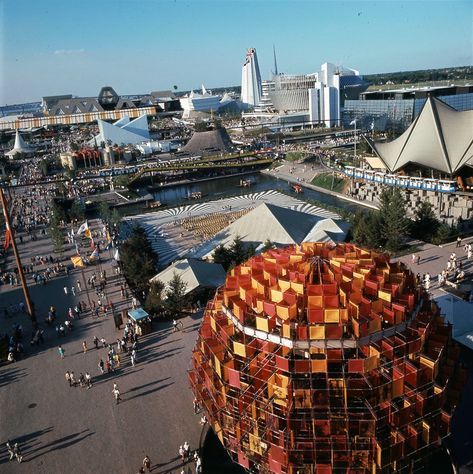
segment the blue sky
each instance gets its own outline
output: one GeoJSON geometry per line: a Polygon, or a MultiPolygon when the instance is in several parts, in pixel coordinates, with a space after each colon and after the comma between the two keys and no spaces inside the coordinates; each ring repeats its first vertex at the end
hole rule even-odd
{"type": "Polygon", "coordinates": [[[363,74],[473,64],[473,0],[452,1],[389,1],[207,0],[0,0],[1,36],[0,63],[0,105],[39,100],[41,96],[66,93],[96,96],[103,85],[112,85],[119,94],[143,93],[178,86],[179,90],[198,88],[203,82],[208,88],[240,84],[241,68],[247,47],[256,47],[263,79],[269,78],[272,66],[272,46],[276,46],[279,70],[288,73],[305,73],[318,71],[321,63],[328,61],[357,69],[363,74]]]}

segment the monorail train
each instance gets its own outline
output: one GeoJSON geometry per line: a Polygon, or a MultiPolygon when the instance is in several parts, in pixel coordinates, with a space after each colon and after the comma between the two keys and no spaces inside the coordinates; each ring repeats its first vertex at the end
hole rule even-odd
{"type": "Polygon", "coordinates": [[[140,168],[136,166],[128,166],[126,167],[112,168],[108,168],[99,170],[99,176],[103,177],[108,176],[116,176],[126,174],[132,174],[138,172],[140,168]]]}
{"type": "Polygon", "coordinates": [[[457,183],[453,180],[447,180],[426,178],[384,173],[376,171],[358,168],[351,166],[345,166],[342,170],[343,173],[348,176],[353,178],[376,182],[382,184],[410,189],[419,189],[431,191],[436,191],[446,193],[454,193],[457,189],[457,183]]]}

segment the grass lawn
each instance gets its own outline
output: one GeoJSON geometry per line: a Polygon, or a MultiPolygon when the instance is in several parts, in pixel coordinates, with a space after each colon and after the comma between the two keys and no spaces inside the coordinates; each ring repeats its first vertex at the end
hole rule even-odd
{"type": "Polygon", "coordinates": [[[332,172],[323,173],[319,174],[312,180],[311,184],[330,190],[340,193],[342,193],[345,187],[349,180],[346,178],[335,175],[334,179],[332,172]],[[333,186],[331,185],[333,181],[333,186]]]}
{"type": "Polygon", "coordinates": [[[292,152],[287,152],[285,155],[285,160],[292,162],[299,161],[297,160],[303,159],[311,155],[305,152],[294,151],[292,152]]]}

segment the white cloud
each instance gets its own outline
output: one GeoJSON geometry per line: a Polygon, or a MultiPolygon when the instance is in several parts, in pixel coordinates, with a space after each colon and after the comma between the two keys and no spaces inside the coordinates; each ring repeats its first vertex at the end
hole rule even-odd
{"type": "Polygon", "coordinates": [[[56,55],[64,56],[65,55],[72,55],[83,54],[85,53],[85,49],[81,48],[79,49],[59,49],[54,51],[53,54],[56,55]]]}

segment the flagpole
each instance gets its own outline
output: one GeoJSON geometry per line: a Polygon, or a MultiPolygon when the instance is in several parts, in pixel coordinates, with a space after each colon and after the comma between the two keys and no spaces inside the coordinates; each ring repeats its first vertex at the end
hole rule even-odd
{"type": "Polygon", "coordinates": [[[35,312],[32,301],[31,301],[28,288],[25,279],[22,266],[20,256],[16,244],[14,229],[11,225],[10,217],[8,212],[6,199],[4,193],[3,188],[0,187],[0,198],[7,229],[10,234],[13,249],[17,267],[18,273],[20,280],[28,312],[31,320],[34,325],[36,322],[36,317],[35,312]]]}
{"type": "Polygon", "coordinates": [[[85,287],[88,301],[88,305],[91,313],[92,313],[92,306],[89,293],[89,289],[85,279],[84,271],[84,267],[82,265],[81,267],[81,271],[84,287],[85,287]]]}

